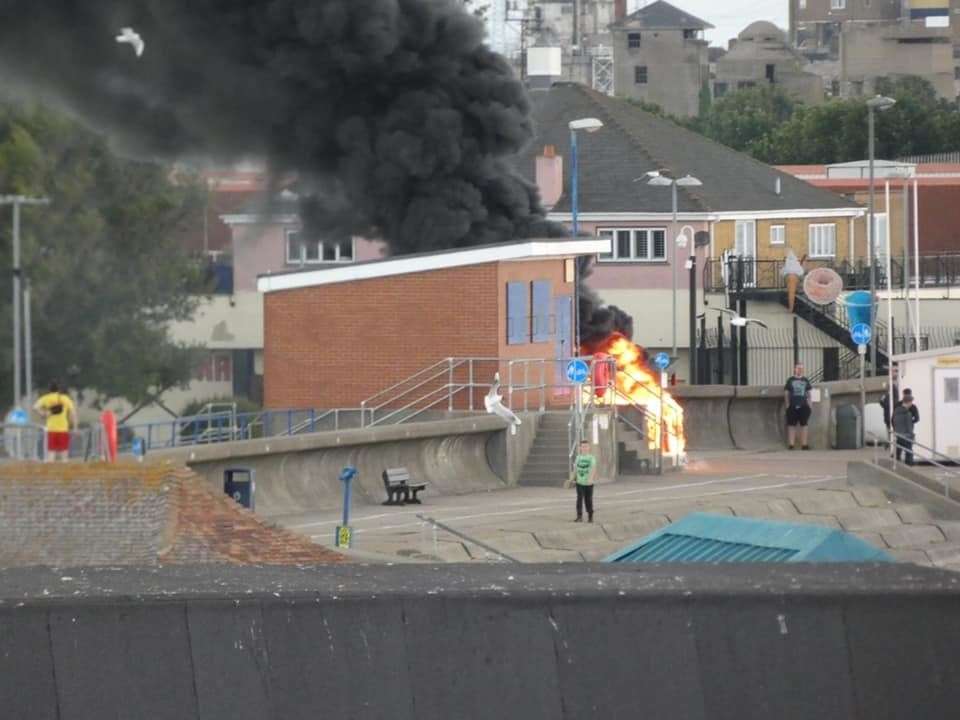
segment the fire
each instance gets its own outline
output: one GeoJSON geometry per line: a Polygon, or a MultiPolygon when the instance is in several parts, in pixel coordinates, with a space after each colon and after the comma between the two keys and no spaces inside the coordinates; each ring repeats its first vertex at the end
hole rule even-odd
{"type": "Polygon", "coordinates": [[[680,456],[685,452],[686,440],[684,433],[683,410],[670,393],[661,388],[659,380],[645,365],[642,349],[623,335],[615,332],[605,340],[586,349],[595,356],[606,353],[616,363],[615,388],[608,388],[596,401],[601,404],[626,406],[633,405],[645,407],[646,435],[651,449],[656,449],[659,445],[664,452],[672,456],[680,456]],[[662,419],[662,425],[657,420],[662,419]]]}

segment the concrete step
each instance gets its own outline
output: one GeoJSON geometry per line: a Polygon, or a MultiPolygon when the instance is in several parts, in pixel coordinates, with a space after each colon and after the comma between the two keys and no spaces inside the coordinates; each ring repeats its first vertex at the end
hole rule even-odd
{"type": "Polygon", "coordinates": [[[566,454],[569,452],[569,448],[567,444],[555,444],[545,445],[534,444],[531,449],[531,454],[539,453],[544,454],[566,454]]]}
{"type": "Polygon", "coordinates": [[[522,486],[562,487],[568,478],[565,471],[561,472],[527,472],[525,469],[518,482],[522,486]]]}

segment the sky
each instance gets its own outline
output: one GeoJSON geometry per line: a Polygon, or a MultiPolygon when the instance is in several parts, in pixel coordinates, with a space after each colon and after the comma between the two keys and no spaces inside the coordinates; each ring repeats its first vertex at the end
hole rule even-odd
{"type": "MultiPolygon", "coordinates": [[[[712,45],[726,47],[728,40],[735,37],[750,23],[757,20],[765,20],[773,22],[781,28],[786,29],[788,20],[788,0],[668,0],[675,6],[716,26],[717,29],[708,32],[706,36],[712,45]]],[[[636,9],[641,3],[632,0],[631,9],[636,9]]]]}

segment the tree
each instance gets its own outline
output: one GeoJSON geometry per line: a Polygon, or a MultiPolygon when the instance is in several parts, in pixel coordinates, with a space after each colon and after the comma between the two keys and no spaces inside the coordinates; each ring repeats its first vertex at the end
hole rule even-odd
{"type": "MultiPolygon", "coordinates": [[[[122,397],[136,404],[188,380],[194,363],[194,351],[170,341],[167,323],[191,318],[202,281],[201,267],[187,256],[178,243],[177,229],[202,207],[202,195],[195,186],[172,186],[163,167],[150,163],[120,159],[111,153],[104,140],[64,116],[44,108],[0,104],[0,194],[17,193],[50,197],[51,206],[22,209],[23,268],[32,292],[35,379],[38,387],[55,377],[77,390],[91,390],[99,400],[122,397]]],[[[11,325],[7,320],[0,323],[0,391],[9,399],[12,386],[11,325]]],[[[0,267],[11,267],[10,211],[0,213],[0,267]]],[[[10,318],[10,273],[0,273],[0,319],[10,318]]]]}
{"type": "Polygon", "coordinates": [[[773,130],[790,118],[798,106],[783,90],[776,86],[769,85],[761,87],[740,90],[715,100],[700,117],[684,122],[686,126],[736,150],[754,154],[773,130]]]}

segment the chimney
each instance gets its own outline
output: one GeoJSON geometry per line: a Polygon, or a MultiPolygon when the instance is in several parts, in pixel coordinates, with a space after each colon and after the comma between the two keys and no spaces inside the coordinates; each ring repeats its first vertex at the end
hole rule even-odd
{"type": "Polygon", "coordinates": [[[558,202],[563,192],[563,157],[556,154],[556,147],[549,145],[544,147],[543,153],[536,158],[536,167],[535,172],[536,182],[543,204],[548,211],[558,202]]]}
{"type": "Polygon", "coordinates": [[[621,20],[625,18],[627,14],[627,0],[614,0],[614,21],[616,22],[621,20]]]}

